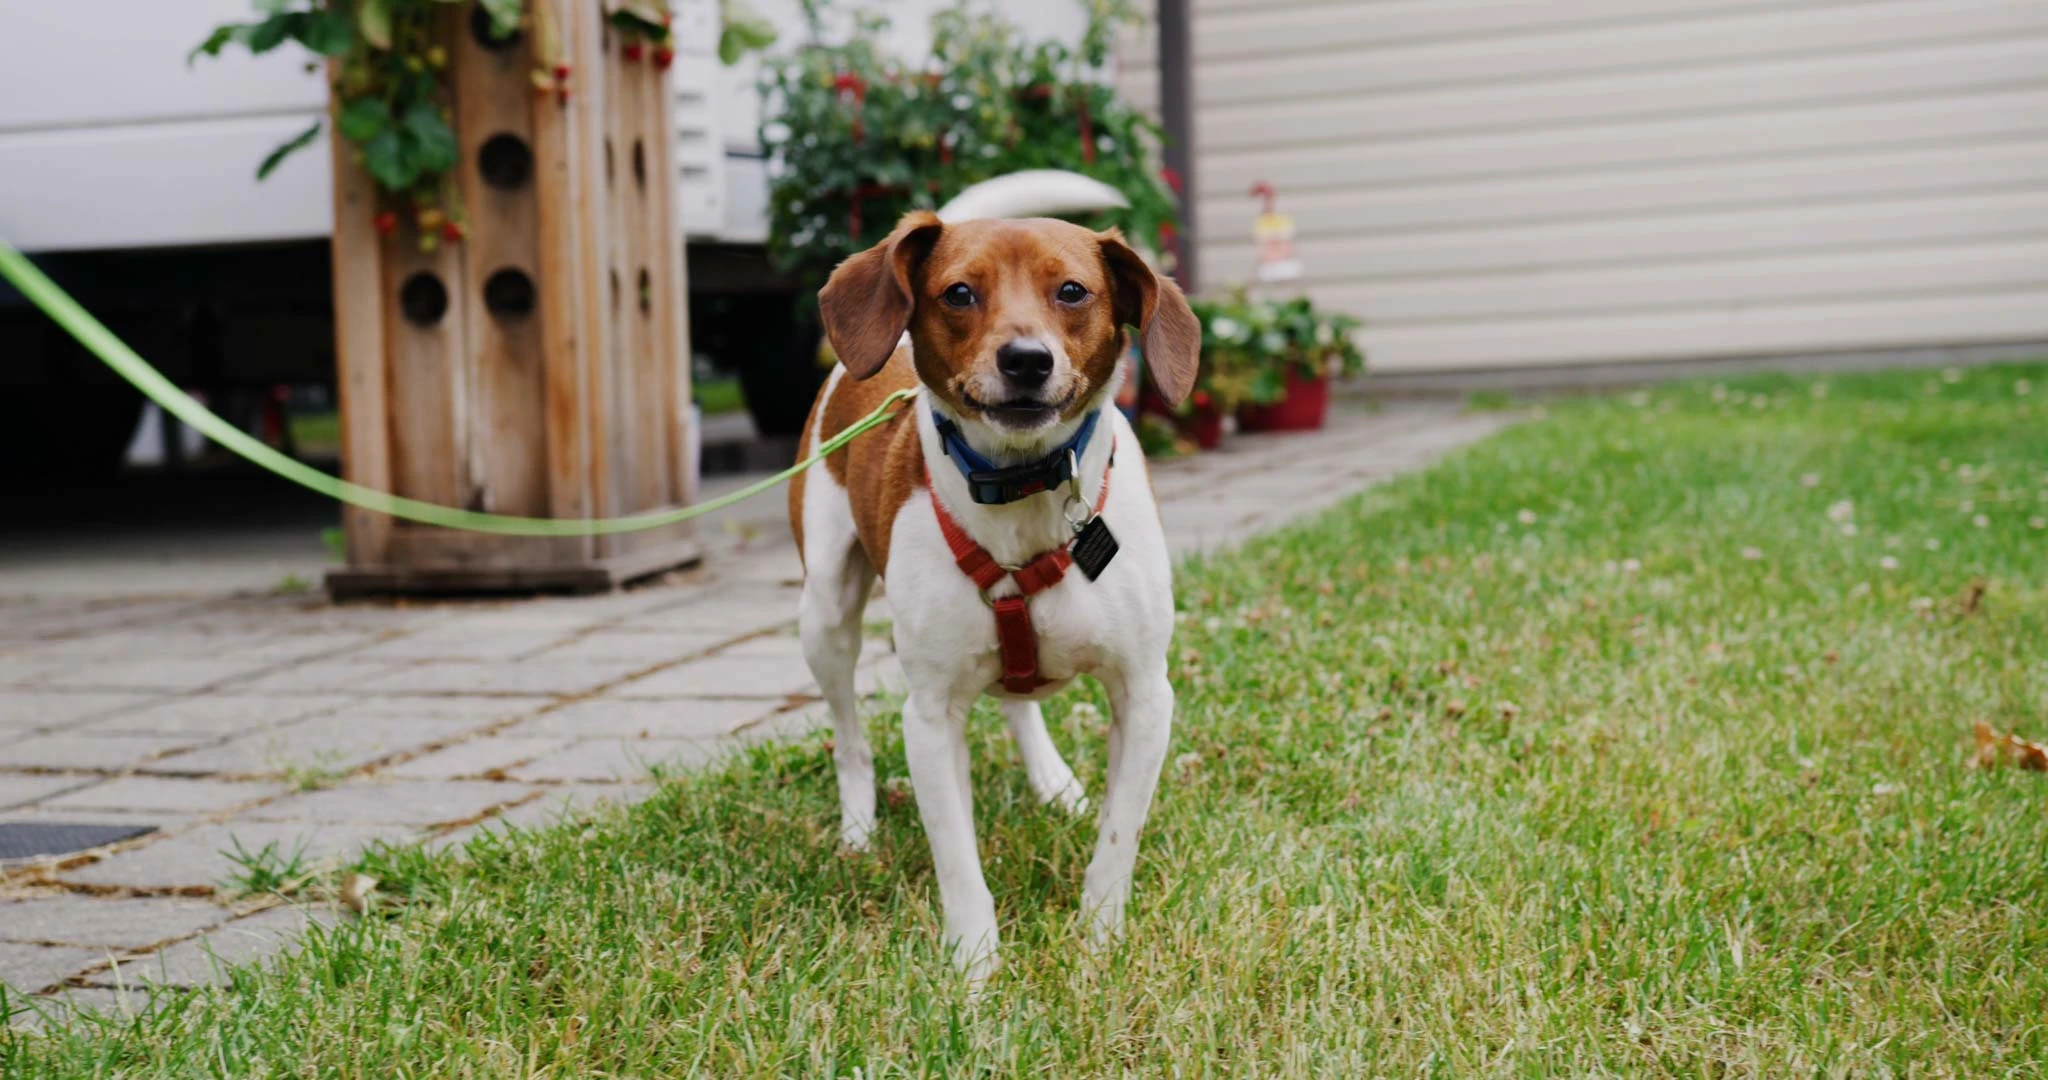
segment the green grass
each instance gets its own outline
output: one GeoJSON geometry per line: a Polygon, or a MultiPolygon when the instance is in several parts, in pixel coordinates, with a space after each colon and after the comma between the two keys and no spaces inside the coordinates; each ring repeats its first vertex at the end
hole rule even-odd
{"type": "Polygon", "coordinates": [[[692,399],[705,415],[716,415],[740,411],[746,408],[744,393],[737,378],[692,381],[692,399]]]}
{"type": "MultiPolygon", "coordinates": [[[[0,1042],[8,1075],[642,1076],[919,1075],[2041,1075],[2048,1070],[2048,776],[1966,767],[1972,721],[2048,734],[2048,530],[2048,365],[1829,379],[1747,378],[1571,404],[1243,552],[1190,565],[1181,573],[1177,743],[1144,844],[1127,940],[1099,958],[1082,948],[1075,905],[1094,829],[1035,806],[994,714],[977,716],[974,776],[984,859],[1007,936],[1004,970],[971,1001],[943,959],[925,841],[898,779],[870,858],[837,856],[834,781],[819,742],[760,750],[721,772],[670,780],[652,802],[578,825],[477,845],[468,864],[412,853],[377,856],[388,915],[343,927],[270,970],[238,974],[231,993],[177,1000],[147,1018],[0,1042]]],[[[1097,698],[1076,691],[1048,710],[1079,774],[1100,792],[1103,723],[1097,698]]],[[[894,715],[876,719],[882,775],[904,775],[894,715]]]]}

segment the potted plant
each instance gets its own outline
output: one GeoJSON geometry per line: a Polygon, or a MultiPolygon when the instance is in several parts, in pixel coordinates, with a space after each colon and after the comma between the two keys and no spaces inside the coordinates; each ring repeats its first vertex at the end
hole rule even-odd
{"type": "Polygon", "coordinates": [[[1314,430],[1324,425],[1331,374],[1356,374],[1364,369],[1364,357],[1351,338],[1360,321],[1346,315],[1317,310],[1306,296],[1279,302],[1251,299],[1241,290],[1219,299],[1203,300],[1195,306],[1203,325],[1204,375],[1229,392],[1218,401],[1237,414],[1241,431],[1314,430]]]}
{"type": "MultiPolygon", "coordinates": [[[[1156,163],[1157,125],[1121,99],[1103,73],[1117,28],[1133,16],[1127,0],[1088,0],[1089,25],[1077,46],[1057,41],[1026,42],[1017,27],[994,12],[962,2],[932,15],[930,53],[906,61],[883,48],[887,20],[870,12],[855,12],[847,36],[828,45],[822,26],[830,13],[829,0],[805,0],[811,39],[764,67],[761,142],[770,159],[769,249],[772,260],[797,283],[804,342],[788,351],[807,366],[776,373],[785,387],[801,380],[807,389],[821,379],[814,292],[840,261],[882,240],[904,212],[935,208],[971,184],[1021,169],[1068,169],[1100,180],[1125,194],[1129,208],[1079,222],[1093,228],[1117,226],[1141,243],[1171,232],[1177,203],[1156,163]]],[[[798,424],[810,397],[798,392],[798,424]]]]}

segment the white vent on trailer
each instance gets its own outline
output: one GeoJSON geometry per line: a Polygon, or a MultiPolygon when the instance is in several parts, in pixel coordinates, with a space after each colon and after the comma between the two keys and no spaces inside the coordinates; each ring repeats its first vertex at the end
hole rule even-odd
{"type": "Polygon", "coordinates": [[[675,162],[680,182],[680,210],[686,235],[693,237],[717,237],[727,232],[727,181],[717,93],[721,67],[716,52],[721,21],[718,0],[677,0],[672,8],[675,19],[673,30],[677,55],[670,71],[670,87],[675,103],[675,162]]]}

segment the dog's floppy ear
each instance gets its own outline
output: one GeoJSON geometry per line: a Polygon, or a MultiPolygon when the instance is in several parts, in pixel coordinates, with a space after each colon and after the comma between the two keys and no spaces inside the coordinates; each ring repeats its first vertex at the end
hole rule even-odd
{"type": "Polygon", "coordinates": [[[1172,405],[1183,401],[1193,388],[1199,367],[1201,327],[1179,287],[1172,280],[1156,275],[1115,228],[1098,235],[1103,257],[1114,285],[1114,311],[1119,323],[1138,327],[1145,366],[1162,396],[1172,405]]]}
{"type": "Polygon", "coordinates": [[[908,328],[914,311],[913,270],[937,242],[942,226],[938,217],[927,210],[908,213],[886,239],[869,249],[849,257],[837,267],[819,294],[820,314],[831,345],[843,365],[857,379],[868,379],[884,366],[908,328]]]}

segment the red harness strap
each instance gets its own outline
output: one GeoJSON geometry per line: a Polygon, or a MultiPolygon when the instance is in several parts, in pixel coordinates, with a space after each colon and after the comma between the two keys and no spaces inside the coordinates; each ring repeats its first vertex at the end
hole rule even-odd
{"type": "MultiPolygon", "coordinates": [[[[1004,689],[1012,693],[1025,694],[1044,686],[1048,681],[1039,675],[1036,635],[1029,614],[1028,598],[1059,583],[1073,564],[1067,543],[1041,554],[1013,571],[1006,569],[966,533],[945,508],[934,489],[931,500],[937,522],[959,568],[985,593],[1008,575],[1017,585],[1019,594],[988,601],[995,614],[1004,689]]],[[[1101,514],[1109,493],[1110,471],[1107,467],[1092,513],[1101,514]]],[[[1112,435],[1110,459],[1113,465],[1116,444],[1112,435]]]]}

